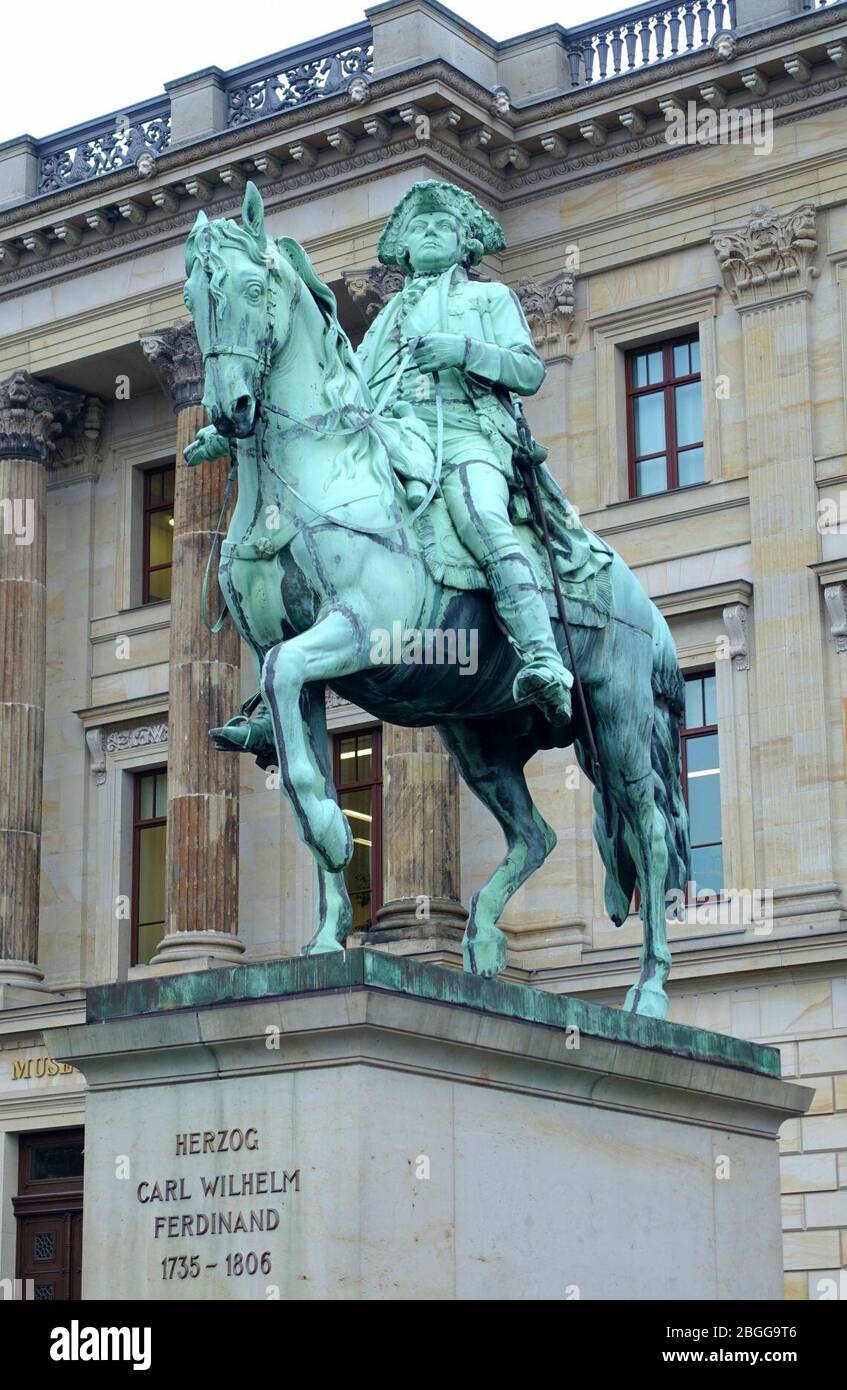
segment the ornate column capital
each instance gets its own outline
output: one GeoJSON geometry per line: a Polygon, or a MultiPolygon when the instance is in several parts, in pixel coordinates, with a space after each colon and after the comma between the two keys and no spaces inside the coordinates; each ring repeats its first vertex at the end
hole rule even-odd
{"type": "Polygon", "coordinates": [[[816,207],[811,203],[804,203],[785,215],[761,204],[755,205],[745,225],[713,230],[710,240],[723,274],[725,285],[739,310],[769,302],[787,295],[810,294],[815,280],[820,273],[814,262],[818,248],[816,225],[816,207]]]}
{"type": "Polygon", "coordinates": [[[367,319],[371,319],[403,288],[404,276],[402,271],[394,267],[376,265],[371,267],[343,271],[342,276],[350,298],[362,307],[367,319]]]}
{"type": "Polygon", "coordinates": [[[544,283],[533,282],[527,279],[522,280],[516,289],[517,296],[531,329],[535,345],[544,356],[553,356],[562,353],[568,354],[572,347],[573,336],[571,332],[575,310],[575,275],[568,271],[562,271],[544,283]]]}
{"type": "Polygon", "coordinates": [[[171,400],[175,414],[188,407],[201,404],[204,387],[204,371],[201,351],[193,321],[187,320],[172,326],[162,328],[140,336],[140,343],[143,351],[171,400]]]}
{"type": "Polygon", "coordinates": [[[0,458],[27,459],[47,464],[55,462],[59,438],[74,427],[80,418],[86,399],[83,394],[62,389],[49,382],[40,381],[25,370],[17,370],[0,383],[0,458]]]}

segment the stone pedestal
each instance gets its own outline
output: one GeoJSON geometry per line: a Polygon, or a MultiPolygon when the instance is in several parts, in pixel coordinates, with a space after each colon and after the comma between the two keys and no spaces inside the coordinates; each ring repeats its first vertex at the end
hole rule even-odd
{"type": "MultiPolygon", "coordinates": [[[[238,937],[238,842],[239,774],[237,755],[216,752],[208,736],[210,728],[223,725],[240,706],[240,641],[229,618],[219,633],[210,633],[200,615],[200,597],[207,560],[222,506],[229,462],[224,458],[189,469],[182,453],[207,420],[200,402],[203,388],[202,360],[193,324],[186,322],[142,338],[142,349],[156,368],[173,402],[177,423],[170,647],[167,866],[167,931],[152,964],[183,967],[234,961],[244,952],[238,937]]],[[[216,617],[223,601],[213,574],[208,605],[216,617]]]]}
{"type": "Polygon", "coordinates": [[[86,1024],[52,1030],[51,1055],[80,1069],[87,1082],[83,1297],[89,1299],[479,1300],[592,1299],[779,1300],[782,1295],[782,1253],[776,1133],[783,1120],[803,1114],[814,1093],[780,1080],[777,1051],[680,1025],[641,1019],[581,1001],[362,950],[149,979],[90,990],[86,1024]]]}

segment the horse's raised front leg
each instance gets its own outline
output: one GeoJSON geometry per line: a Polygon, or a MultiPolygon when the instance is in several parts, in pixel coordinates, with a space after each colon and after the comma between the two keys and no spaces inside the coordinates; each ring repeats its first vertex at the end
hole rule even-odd
{"type": "MultiPolygon", "coordinates": [[[[316,925],[314,934],[301,951],[305,956],[343,949],[352,924],[352,909],[343,871],[329,872],[318,864],[317,870],[316,925]]],[[[323,683],[304,687],[299,699],[308,737],[308,750],[318,775],[322,780],[324,794],[334,799],[336,795],[332,774],[326,718],[325,688],[323,683]]]]}
{"type": "Polygon", "coordinates": [[[311,728],[304,720],[299,698],[305,684],[354,673],[368,663],[354,620],[341,611],[331,610],[304,634],[273,647],[265,658],[261,678],[262,694],[272,720],[282,786],[293,809],[299,833],[320,866],[330,874],[341,873],[352,855],[353,843],[348,823],[338,804],[330,777],[321,767],[320,759],[312,746],[311,728]]]}
{"type": "Polygon", "coordinates": [[[497,924],[510,898],[547,858],[556,844],[555,833],[542,817],[531,799],[524,772],[525,762],[538,750],[535,741],[516,739],[506,723],[497,720],[453,722],[439,727],[439,732],[467,785],[496,818],[506,837],[507,853],[497,868],[471,900],[463,945],[464,969],[491,978],[505,969],[507,957],[507,937],[497,924]]]}

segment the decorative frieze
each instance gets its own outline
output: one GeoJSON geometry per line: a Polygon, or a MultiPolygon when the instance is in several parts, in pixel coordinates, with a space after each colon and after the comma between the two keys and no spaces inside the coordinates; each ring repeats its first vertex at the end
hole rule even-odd
{"type": "Polygon", "coordinates": [[[573,339],[571,331],[575,310],[575,279],[572,273],[563,271],[547,282],[539,283],[524,279],[517,287],[517,296],[531,329],[536,347],[547,357],[571,350],[573,339]]]}
{"type": "Polygon", "coordinates": [[[191,405],[197,405],[201,402],[204,386],[204,373],[202,355],[193,322],[189,320],[142,336],[140,341],[143,352],[153,367],[170,398],[175,414],[191,405]]]}
{"type": "Polygon", "coordinates": [[[134,749],[166,744],[168,740],[168,723],[162,723],[139,725],[134,727],[106,732],[102,726],[97,726],[86,729],[85,736],[90,758],[90,770],[98,786],[104,785],[107,779],[107,755],[134,749]]]}
{"type": "Polygon", "coordinates": [[[727,289],[739,309],[786,295],[810,291],[814,280],[820,274],[814,262],[818,247],[815,205],[804,203],[788,213],[780,213],[761,204],[755,206],[748,221],[740,226],[712,231],[711,242],[721,268],[727,289]]]}

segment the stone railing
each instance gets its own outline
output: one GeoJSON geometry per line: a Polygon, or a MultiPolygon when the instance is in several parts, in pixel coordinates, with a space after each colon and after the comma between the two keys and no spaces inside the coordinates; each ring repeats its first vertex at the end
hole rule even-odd
{"type": "Polygon", "coordinates": [[[328,36],[312,44],[298,46],[228,73],[226,81],[227,105],[227,126],[237,127],[286,109],[307,103],[346,89],[355,78],[367,78],[373,70],[373,44],[371,27],[365,23],[358,31],[347,29],[328,36]]]}
{"type": "Polygon", "coordinates": [[[568,50],[573,86],[601,81],[707,47],[716,32],[735,29],[735,0],[685,0],[685,3],[653,4],[620,12],[568,31],[568,50]]]}
{"type": "Polygon", "coordinates": [[[38,142],[37,194],[50,193],[142,162],[139,170],[143,172],[144,157],[155,159],[170,143],[170,101],[164,96],[107,117],[72,128],[38,142]]]}

